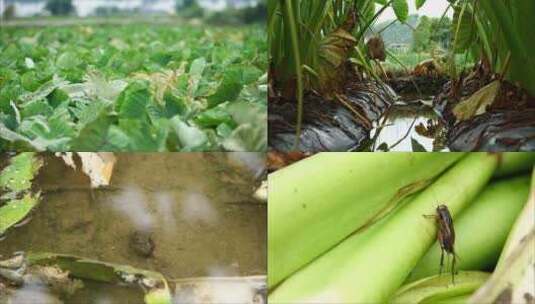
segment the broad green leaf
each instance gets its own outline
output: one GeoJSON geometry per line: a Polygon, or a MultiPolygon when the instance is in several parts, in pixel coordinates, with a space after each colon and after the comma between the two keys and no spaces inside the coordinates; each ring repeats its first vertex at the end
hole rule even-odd
{"type": "Polygon", "coordinates": [[[130,266],[99,261],[76,256],[60,254],[42,252],[40,253],[29,253],[27,259],[30,265],[36,265],[47,266],[54,265],[65,271],[68,271],[71,276],[78,278],[91,280],[100,282],[127,285],[135,287],[139,287],[139,283],[135,282],[149,281],[154,285],[149,287],[145,286],[141,287],[145,294],[145,304],[172,304],[172,299],[167,280],[161,273],[140,269],[130,266]]]}
{"type": "Polygon", "coordinates": [[[39,194],[35,195],[28,193],[23,198],[19,199],[14,199],[8,202],[0,208],[0,235],[4,234],[8,229],[25,219],[31,211],[37,204],[39,200],[39,194]]]}
{"type": "Polygon", "coordinates": [[[151,126],[146,120],[128,119],[119,119],[119,127],[123,133],[128,137],[129,141],[128,150],[132,151],[149,152],[160,152],[164,151],[169,128],[167,119],[159,120],[157,124],[151,126]]]}
{"type": "Polygon", "coordinates": [[[473,45],[476,38],[476,26],[473,12],[467,5],[464,11],[461,7],[457,6],[454,10],[454,14],[452,22],[452,33],[456,34],[454,39],[455,43],[455,52],[460,53],[465,52],[469,47],[473,45]]]}
{"type": "Polygon", "coordinates": [[[59,56],[57,60],[56,65],[61,69],[72,69],[77,67],[81,62],[79,56],[73,52],[69,51],[67,51],[59,56]]]}
{"type": "Polygon", "coordinates": [[[97,152],[100,151],[109,151],[110,144],[108,136],[108,130],[113,123],[113,119],[109,116],[104,113],[102,113],[99,117],[84,126],[80,131],[77,137],[72,140],[71,145],[71,151],[97,152]]]}
{"type": "Polygon", "coordinates": [[[426,0],[415,0],[415,3],[416,9],[420,9],[426,2],[426,0]]]}
{"type": "Polygon", "coordinates": [[[221,103],[228,101],[234,101],[239,95],[243,87],[242,80],[242,73],[241,69],[237,68],[231,68],[224,72],[223,79],[218,88],[216,92],[212,95],[208,97],[208,106],[213,107],[221,103]]]}
{"type": "Polygon", "coordinates": [[[151,96],[148,82],[144,81],[135,81],[126,87],[126,89],[122,92],[117,105],[118,107],[119,116],[122,118],[140,119],[146,115],[146,105],[150,102],[151,96]]]}
{"type": "Polygon", "coordinates": [[[190,81],[190,94],[193,95],[197,92],[198,86],[202,76],[204,70],[206,66],[206,59],[203,57],[194,60],[191,64],[191,66],[189,71],[190,81]]]}
{"type": "Polygon", "coordinates": [[[401,22],[405,22],[407,20],[409,11],[407,0],[392,0],[392,5],[394,12],[396,16],[401,22]]]}
{"type": "Polygon", "coordinates": [[[36,156],[34,152],[27,152],[25,153],[21,153],[14,157],[10,158],[10,164],[1,171],[0,176],[0,191],[5,190],[16,193],[19,193],[23,191],[29,190],[31,186],[31,182],[43,164],[42,160],[36,156]]]}
{"type": "Polygon", "coordinates": [[[194,120],[196,124],[204,128],[212,127],[216,127],[224,122],[228,125],[233,125],[234,122],[232,117],[226,108],[227,107],[218,106],[203,112],[196,116],[194,120]]]}

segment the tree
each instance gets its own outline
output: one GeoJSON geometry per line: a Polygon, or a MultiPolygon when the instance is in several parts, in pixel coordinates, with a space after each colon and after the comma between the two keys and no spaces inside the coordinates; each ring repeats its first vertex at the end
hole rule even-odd
{"type": "Polygon", "coordinates": [[[3,15],[4,19],[8,20],[14,18],[15,16],[15,8],[14,4],[9,4],[5,9],[3,13],[3,15]]]}
{"type": "Polygon", "coordinates": [[[197,5],[196,0],[177,0],[176,3],[176,8],[177,10],[182,9],[186,9],[197,5]]]}
{"type": "Polygon", "coordinates": [[[258,22],[266,22],[267,18],[267,1],[263,0],[259,0],[254,6],[249,6],[244,8],[240,10],[240,19],[241,19],[243,23],[248,24],[258,22]]]}
{"type": "Polygon", "coordinates": [[[177,14],[185,18],[199,18],[203,16],[203,10],[197,2],[196,0],[177,0],[176,3],[176,8],[177,14]]]}
{"type": "Polygon", "coordinates": [[[439,46],[445,49],[449,46],[451,38],[451,20],[447,18],[442,19],[438,18],[431,18],[424,16],[422,16],[418,25],[413,34],[413,51],[418,52],[430,51],[432,49],[439,46]]]}
{"type": "Polygon", "coordinates": [[[74,7],[72,3],[72,0],[48,0],[46,4],[45,9],[49,11],[52,15],[67,15],[73,12],[74,12],[74,7]]]}
{"type": "Polygon", "coordinates": [[[429,48],[431,33],[432,24],[431,19],[425,16],[420,17],[420,21],[413,34],[413,45],[412,47],[414,52],[420,52],[428,50],[429,48]]]}

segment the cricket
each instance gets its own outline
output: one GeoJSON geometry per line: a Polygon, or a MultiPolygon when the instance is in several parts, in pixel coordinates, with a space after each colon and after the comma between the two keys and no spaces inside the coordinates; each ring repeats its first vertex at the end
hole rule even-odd
{"type": "Polygon", "coordinates": [[[437,239],[439,243],[441,248],[440,269],[439,274],[441,274],[443,270],[444,266],[444,254],[451,255],[452,257],[451,270],[452,278],[452,282],[454,285],[455,268],[456,260],[457,256],[454,249],[455,239],[455,232],[451,215],[446,205],[441,204],[436,207],[436,214],[432,215],[424,215],[424,217],[429,218],[434,218],[438,226],[437,239]]]}

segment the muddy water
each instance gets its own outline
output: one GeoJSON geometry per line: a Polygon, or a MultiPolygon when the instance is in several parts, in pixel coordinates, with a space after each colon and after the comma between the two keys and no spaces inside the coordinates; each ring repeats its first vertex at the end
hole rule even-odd
{"type": "MultiPolygon", "coordinates": [[[[89,180],[86,176],[67,167],[57,157],[45,156],[46,163],[37,179],[37,184],[43,194],[43,199],[29,223],[8,233],[6,239],[0,242],[0,255],[6,257],[17,251],[50,252],[77,255],[108,262],[131,265],[135,267],[162,272],[167,278],[182,278],[202,276],[238,276],[266,274],[266,206],[255,201],[252,196],[256,183],[255,176],[264,167],[264,160],[260,154],[248,153],[159,153],[155,154],[119,154],[110,186],[102,189],[90,189],[89,180]],[[132,241],[136,235],[149,236],[154,246],[146,254],[140,253],[138,242],[132,241]]],[[[89,293],[94,301],[96,296],[107,300],[111,295],[96,283],[91,290],[77,295],[81,303],[89,293]]],[[[124,291],[116,290],[113,298],[123,298],[124,291]]]]}
{"type": "Polygon", "coordinates": [[[426,105],[430,103],[432,98],[423,101],[417,100],[411,100],[401,105],[393,105],[386,114],[386,120],[383,127],[374,129],[372,133],[372,138],[379,132],[376,138],[375,145],[376,150],[383,143],[389,146],[389,151],[414,151],[413,143],[413,139],[421,145],[427,151],[447,151],[447,147],[442,143],[445,141],[444,134],[440,132],[430,132],[436,134],[430,134],[426,132],[422,133],[418,126],[425,127],[426,130],[430,125],[439,129],[443,127],[439,118],[430,106],[426,105]]]}

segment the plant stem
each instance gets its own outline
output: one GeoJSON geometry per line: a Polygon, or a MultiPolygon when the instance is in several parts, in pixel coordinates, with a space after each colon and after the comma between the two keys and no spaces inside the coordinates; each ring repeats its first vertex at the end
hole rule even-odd
{"type": "MultiPolygon", "coordinates": [[[[428,214],[434,214],[437,204],[446,204],[454,218],[467,206],[490,179],[498,163],[498,154],[474,153],[463,159],[408,203],[400,207],[398,211],[389,215],[367,229],[352,236],[289,278],[270,294],[269,303],[385,303],[403,282],[412,269],[435,241],[437,229],[435,222],[422,216],[428,214]]],[[[360,192],[359,197],[378,195],[385,190],[377,187],[384,184],[374,183],[374,192],[360,192]]],[[[310,233],[309,226],[301,226],[301,235],[310,233]]],[[[323,233],[313,235],[318,241],[323,233]]],[[[316,222],[323,222],[322,218],[317,215],[316,222]]],[[[315,196],[322,192],[315,190],[315,196]]],[[[295,217],[290,217],[291,221],[295,221],[295,217]]],[[[285,244],[292,244],[291,239],[285,244]]],[[[369,173],[367,179],[372,179],[369,173]]],[[[342,218],[338,215],[339,223],[342,218]]],[[[333,205],[331,211],[335,210],[333,205]]]]}

